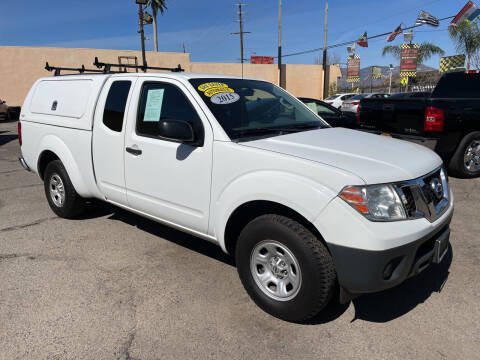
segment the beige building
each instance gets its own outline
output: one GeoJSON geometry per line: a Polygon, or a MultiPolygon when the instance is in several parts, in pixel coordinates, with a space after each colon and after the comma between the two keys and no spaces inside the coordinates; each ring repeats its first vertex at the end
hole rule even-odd
{"type": "MultiPolygon", "coordinates": [[[[44,70],[47,60],[51,66],[72,67],[76,68],[84,64],[86,68],[93,68],[92,64],[96,56],[103,62],[119,63],[120,56],[122,63],[133,63],[135,56],[141,63],[141,51],[61,48],[0,46],[0,99],[5,100],[11,106],[21,106],[28,91],[37,78],[54,75],[44,70]]],[[[242,72],[241,63],[216,63],[190,62],[190,54],[186,53],[147,52],[147,61],[149,66],[164,67],[175,67],[179,64],[188,72],[228,74],[241,76],[242,72]]],[[[323,70],[321,65],[295,65],[285,64],[285,88],[298,97],[323,98],[323,70]]],[[[278,84],[279,74],[278,65],[256,64],[244,64],[243,72],[245,77],[263,79],[278,84]]],[[[328,67],[330,83],[335,83],[338,76],[341,76],[340,68],[336,65],[328,67]]]]}

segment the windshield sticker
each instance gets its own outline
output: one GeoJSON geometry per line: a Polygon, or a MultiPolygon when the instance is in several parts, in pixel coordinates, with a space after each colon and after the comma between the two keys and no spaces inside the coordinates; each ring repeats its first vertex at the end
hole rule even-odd
{"type": "Polygon", "coordinates": [[[213,95],[211,98],[211,102],[215,104],[230,104],[235,102],[239,100],[241,97],[237,94],[233,92],[221,92],[223,93],[218,93],[213,95]]]}
{"type": "Polygon", "coordinates": [[[209,89],[214,88],[228,88],[228,85],[224,83],[216,82],[208,82],[210,83],[205,83],[198,86],[198,90],[202,91],[203,92],[209,89]]]}
{"type": "Polygon", "coordinates": [[[234,90],[227,87],[228,88],[213,88],[209,89],[204,92],[205,96],[210,97],[211,97],[216,94],[221,93],[228,93],[226,92],[233,93],[234,91],[234,90]]]}
{"type": "Polygon", "coordinates": [[[143,122],[158,122],[160,119],[161,112],[163,101],[164,93],[164,89],[149,89],[148,92],[145,109],[144,117],[143,122]]]}
{"type": "Polygon", "coordinates": [[[218,82],[208,82],[210,83],[205,83],[198,86],[198,90],[204,92],[204,96],[211,97],[217,94],[222,93],[234,93],[234,90],[230,88],[227,84],[218,82]]]}

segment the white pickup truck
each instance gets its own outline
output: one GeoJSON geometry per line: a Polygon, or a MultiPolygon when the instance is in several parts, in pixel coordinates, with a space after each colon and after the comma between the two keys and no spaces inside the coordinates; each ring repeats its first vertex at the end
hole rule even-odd
{"type": "Polygon", "coordinates": [[[379,291],[396,285],[442,259],[449,247],[449,226],[453,213],[453,198],[441,159],[433,152],[419,145],[342,128],[332,128],[293,96],[269,82],[218,75],[175,73],[126,73],[122,74],[86,74],[41,78],[34,84],[23,105],[18,131],[22,154],[20,161],[26,169],[36,172],[44,180],[46,197],[52,209],[60,217],[71,218],[82,212],[84,199],[97,198],[218,244],[226,252],[234,256],[241,281],[252,299],[268,313],[288,321],[303,321],[318,314],[336,294],[343,302],[363,293],[379,291]]]}

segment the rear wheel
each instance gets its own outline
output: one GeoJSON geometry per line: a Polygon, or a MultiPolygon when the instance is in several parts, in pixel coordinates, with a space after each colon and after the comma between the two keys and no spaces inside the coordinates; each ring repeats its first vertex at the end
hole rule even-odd
{"type": "Polygon", "coordinates": [[[461,177],[468,178],[476,177],[480,176],[480,132],[472,132],[464,137],[460,143],[456,151],[450,161],[450,169],[453,174],[461,177]]]}
{"type": "Polygon", "coordinates": [[[335,290],[336,276],[332,259],[326,248],[319,239],[303,226],[294,220],[278,215],[263,215],[250,222],[241,232],[236,249],[236,260],[239,276],[245,288],[250,296],[260,308],[274,316],[289,321],[305,321],[319,313],[329,302],[335,290]]]}
{"type": "Polygon", "coordinates": [[[44,182],[45,193],[49,204],[54,213],[60,217],[65,218],[72,218],[80,214],[84,208],[84,200],[77,194],[63,165],[60,160],[56,160],[49,163],[45,169],[44,182]]]}

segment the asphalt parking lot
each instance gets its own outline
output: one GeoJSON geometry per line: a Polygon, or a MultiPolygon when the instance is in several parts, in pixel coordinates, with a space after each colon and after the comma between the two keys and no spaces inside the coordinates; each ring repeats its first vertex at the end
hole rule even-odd
{"type": "Polygon", "coordinates": [[[71,221],[57,218],[49,208],[44,196],[43,185],[37,176],[23,170],[17,160],[20,153],[16,133],[16,123],[0,123],[0,359],[168,359],[172,358],[287,359],[349,358],[376,359],[480,359],[480,239],[480,179],[470,180],[450,179],[456,199],[451,238],[452,249],[441,264],[430,268],[396,288],[359,298],[345,306],[333,305],[309,325],[293,324],[273,318],[256,307],[243,289],[231,260],[216,246],[105,204],[92,204],[83,218],[71,221]]]}

